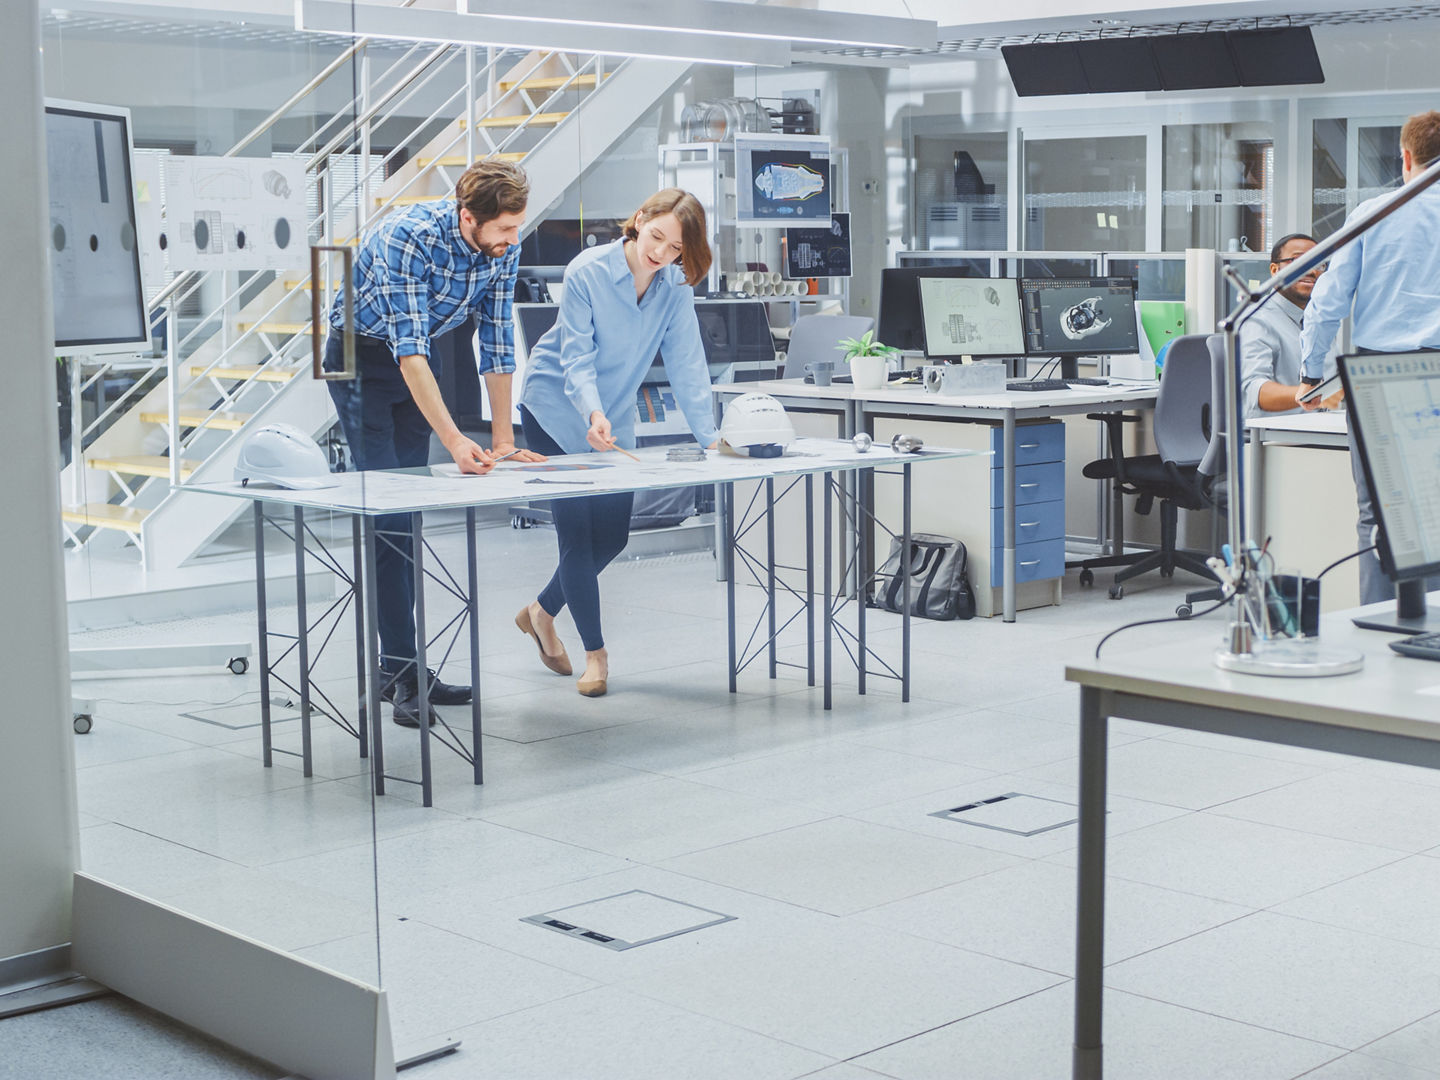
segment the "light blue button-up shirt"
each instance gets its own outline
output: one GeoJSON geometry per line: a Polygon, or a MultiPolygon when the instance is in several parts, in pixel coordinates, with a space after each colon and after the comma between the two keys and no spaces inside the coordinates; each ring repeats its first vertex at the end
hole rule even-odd
{"type": "MultiPolygon", "coordinates": [[[[1282,295],[1276,295],[1244,324],[1240,337],[1242,372],[1242,394],[1246,418],[1302,413],[1300,406],[1281,411],[1267,411],[1260,408],[1258,397],[1263,384],[1271,381],[1287,386],[1297,386],[1301,371],[1301,337],[1302,316],[1308,321],[1307,310],[1282,295]]],[[[1327,351],[1325,359],[1325,376],[1333,375],[1336,367],[1332,352],[1327,351]]]]}
{"type": "MultiPolygon", "coordinates": [[[[1440,188],[1431,187],[1335,254],[1312,292],[1302,333],[1302,359],[1306,376],[1321,377],[1325,355],[1353,304],[1352,343],[1359,348],[1382,352],[1401,352],[1440,347],[1440,188]]],[[[1370,209],[1378,199],[1362,203],[1350,216],[1351,220],[1370,209]]]]}
{"type": "Polygon", "coordinates": [[[622,240],[584,252],[567,266],[557,322],[530,351],[519,400],[567,454],[590,450],[585,437],[592,411],[601,410],[611,422],[613,438],[622,446],[635,446],[636,394],[658,351],[663,356],[665,372],[676,399],[697,441],[707,446],[719,437],[714,422],[707,361],[694,308],[694,295],[679,266],[662,267],[637,304],[635,281],[627,262],[622,240]]]}

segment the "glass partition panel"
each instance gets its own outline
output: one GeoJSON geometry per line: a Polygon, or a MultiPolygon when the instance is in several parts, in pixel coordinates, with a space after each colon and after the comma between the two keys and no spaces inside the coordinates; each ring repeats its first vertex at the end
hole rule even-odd
{"type": "MultiPolygon", "coordinates": [[[[357,520],[327,494],[356,463],[337,427],[329,386],[352,387],[355,409],[363,409],[361,388],[314,378],[312,330],[316,310],[323,340],[344,273],[338,256],[312,280],[310,244],[353,249],[365,219],[377,212],[395,149],[420,147],[392,104],[361,133],[356,116],[398,79],[465,69],[396,43],[356,49],[353,39],[240,20],[236,13],[148,10],[102,17],[56,9],[44,18],[45,95],[83,114],[91,101],[126,110],[129,148],[97,118],[79,136],[47,123],[53,218],[52,283],[63,311],[84,284],[84,254],[115,250],[138,270],[151,341],[124,351],[106,348],[103,328],[65,353],[58,370],[68,462],[62,476],[82,866],[88,872],[273,949],[381,987],[373,842],[426,824],[415,805],[376,798],[374,733],[363,705],[364,661],[357,520]],[[316,496],[304,510],[295,502],[302,487],[316,496]]],[[[431,86],[415,111],[430,128],[445,98],[431,86]]],[[[84,292],[92,317],[106,291],[84,292]]]]}
{"type": "Polygon", "coordinates": [[[1008,134],[1004,131],[933,136],[917,135],[913,141],[916,246],[933,250],[1003,250],[1007,245],[1008,134]]]}
{"type": "Polygon", "coordinates": [[[1024,145],[1024,248],[1028,250],[1135,250],[1145,248],[1146,181],[1145,170],[1145,135],[1087,138],[1026,138],[1024,145]]]}
{"type": "Polygon", "coordinates": [[[1137,300],[1183,301],[1185,286],[1185,262],[1184,257],[1148,255],[1127,256],[1123,255],[1107,255],[1105,275],[1135,278],[1137,285],[1137,300]]]}
{"type": "Polygon", "coordinates": [[[1274,240],[1275,146],[1269,122],[1167,125],[1163,134],[1163,247],[1167,250],[1182,250],[1189,247],[1211,247],[1221,251],[1267,251],[1274,240]]]}

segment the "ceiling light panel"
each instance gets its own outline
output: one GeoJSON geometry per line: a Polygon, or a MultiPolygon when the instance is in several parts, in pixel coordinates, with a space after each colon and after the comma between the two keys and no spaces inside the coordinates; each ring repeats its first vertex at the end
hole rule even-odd
{"type": "Polygon", "coordinates": [[[935,49],[939,37],[936,22],[895,17],[860,15],[720,0],[667,0],[662,5],[647,0],[533,0],[521,10],[503,0],[456,0],[460,11],[469,15],[598,28],[621,27],[633,32],[666,32],[752,40],[895,49],[935,49]]]}
{"type": "Polygon", "coordinates": [[[462,13],[350,3],[343,0],[296,0],[296,30],[349,36],[480,45],[499,48],[540,49],[667,59],[735,66],[789,66],[790,52],[787,44],[708,35],[563,25],[516,18],[480,17],[462,13]]]}

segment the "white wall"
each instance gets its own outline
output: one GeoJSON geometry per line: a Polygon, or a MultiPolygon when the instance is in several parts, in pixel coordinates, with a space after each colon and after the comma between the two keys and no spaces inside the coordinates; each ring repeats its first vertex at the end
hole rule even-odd
{"type": "Polygon", "coordinates": [[[0,544],[5,616],[0,622],[0,683],[6,690],[0,721],[0,959],[68,942],[72,874],[78,862],[78,830],[69,700],[68,637],[65,623],[58,496],[58,436],[49,281],[45,248],[49,217],[44,164],[38,16],[33,3],[7,4],[7,28],[0,38],[0,141],[12,165],[4,199],[0,199],[0,235],[5,238],[6,257],[0,261],[0,325],[6,326],[6,391],[0,398],[0,494],[0,544]]]}

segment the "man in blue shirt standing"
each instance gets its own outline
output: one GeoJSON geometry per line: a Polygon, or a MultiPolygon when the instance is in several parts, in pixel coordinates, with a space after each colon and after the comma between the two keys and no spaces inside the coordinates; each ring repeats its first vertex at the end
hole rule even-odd
{"type": "MultiPolygon", "coordinates": [[[[1312,292],[1301,335],[1302,377],[1298,395],[1321,381],[1325,356],[1344,318],[1353,313],[1352,342],[1359,352],[1403,352],[1440,348],[1440,187],[1429,188],[1336,253],[1312,292]]],[[[1402,179],[1408,184],[1440,156],[1440,112],[1432,111],[1410,117],[1401,129],[1402,179]]],[[[1394,598],[1394,589],[1380,568],[1378,557],[1372,551],[1359,558],[1361,602],[1367,604],[1394,598]]],[[[1372,545],[1375,516],[1371,495],[1355,451],[1352,431],[1350,446],[1359,512],[1357,532],[1361,548],[1372,545]]],[[[1368,212],[1375,199],[1359,205],[1350,218],[1368,212]]],[[[1317,403],[1305,403],[1306,410],[1315,408],[1317,403]]]]}
{"type": "MultiPolygon", "coordinates": [[[[357,380],[328,383],[350,450],[360,471],[427,465],[432,431],[464,473],[485,473],[497,457],[514,451],[510,387],[514,365],[512,301],[529,185],[523,170],[508,162],[482,161],[470,166],[457,183],[455,196],[396,211],[364,237],[355,261],[354,276],[357,380]],[[478,332],[478,361],[492,408],[492,449],[488,451],[461,432],[439,394],[433,341],[451,330],[471,331],[478,332]]],[[[379,515],[376,566],[381,665],[387,677],[383,696],[393,702],[395,723],[417,728],[420,721],[416,656],[410,514],[379,515]]],[[[343,297],[338,295],[330,313],[325,368],[332,371],[343,367],[343,297]]],[[[472,688],[446,684],[430,673],[430,704],[462,704],[471,700],[472,688]]],[[[513,454],[519,460],[544,460],[526,450],[513,454]]]]}

